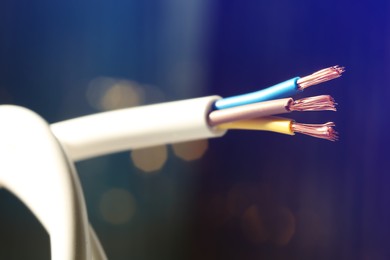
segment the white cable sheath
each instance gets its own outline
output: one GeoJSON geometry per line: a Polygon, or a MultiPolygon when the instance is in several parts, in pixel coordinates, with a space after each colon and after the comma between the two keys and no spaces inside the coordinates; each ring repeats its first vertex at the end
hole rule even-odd
{"type": "MultiPolygon", "coordinates": [[[[68,159],[58,141],[53,135],[47,122],[30,110],[20,107],[8,105],[1,105],[0,110],[1,133],[0,138],[0,186],[6,188],[22,201],[34,214],[50,235],[51,259],[56,260],[92,260],[92,254],[98,255],[100,245],[96,237],[91,240],[88,225],[87,211],[81,186],[73,164],[68,159]]],[[[94,259],[104,259],[104,254],[99,257],[94,259]]],[[[23,231],[16,235],[23,236],[23,231]]]]}
{"type": "Polygon", "coordinates": [[[214,129],[208,125],[208,115],[212,108],[214,102],[221,98],[218,96],[205,97],[138,107],[100,113],[56,123],[51,125],[51,129],[54,134],[72,159],[76,161],[102,155],[126,150],[149,147],[158,145],[174,143],[221,136],[227,131],[214,129]]]}

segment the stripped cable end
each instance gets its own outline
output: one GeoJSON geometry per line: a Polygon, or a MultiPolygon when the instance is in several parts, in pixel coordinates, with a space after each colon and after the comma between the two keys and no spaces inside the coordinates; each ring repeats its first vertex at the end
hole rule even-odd
{"type": "Polygon", "coordinates": [[[311,86],[319,84],[336,78],[340,77],[345,70],[345,68],[337,65],[327,68],[323,69],[312,74],[304,77],[301,77],[297,82],[298,85],[300,90],[302,90],[311,86]]]}
{"type": "Polygon", "coordinates": [[[338,139],[338,133],[332,128],[336,125],[332,122],[330,122],[323,124],[304,124],[293,122],[291,126],[291,127],[294,132],[303,134],[318,138],[325,139],[331,141],[337,141],[338,139]]]}
{"type": "Polygon", "coordinates": [[[337,104],[333,98],[329,95],[319,95],[321,96],[308,97],[293,101],[288,104],[287,109],[290,111],[321,111],[325,110],[336,111],[336,107],[335,107],[337,104]]]}

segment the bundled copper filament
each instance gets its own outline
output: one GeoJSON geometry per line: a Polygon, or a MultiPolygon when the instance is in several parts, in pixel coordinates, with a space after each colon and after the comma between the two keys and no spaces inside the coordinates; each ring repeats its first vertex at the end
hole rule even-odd
{"type": "Polygon", "coordinates": [[[318,138],[325,139],[330,141],[334,141],[338,140],[338,133],[332,128],[336,125],[332,122],[330,122],[323,124],[304,124],[293,122],[291,126],[293,132],[307,135],[318,138]]]}
{"type": "Polygon", "coordinates": [[[321,95],[319,96],[309,97],[296,100],[292,102],[288,105],[288,110],[291,111],[324,111],[322,110],[336,111],[336,105],[335,101],[331,96],[327,95],[321,95]]]}
{"type": "Polygon", "coordinates": [[[331,66],[333,67],[326,68],[304,77],[301,77],[298,81],[299,89],[303,90],[304,89],[308,87],[322,83],[336,78],[340,77],[345,70],[345,68],[344,67],[336,66],[331,66]]]}

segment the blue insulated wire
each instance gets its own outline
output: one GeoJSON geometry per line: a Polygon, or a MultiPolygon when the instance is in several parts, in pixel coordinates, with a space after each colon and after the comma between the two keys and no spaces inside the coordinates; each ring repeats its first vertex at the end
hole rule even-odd
{"type": "Polygon", "coordinates": [[[296,77],[289,80],[280,83],[262,90],[250,93],[235,96],[221,99],[216,101],[214,105],[215,109],[218,110],[238,106],[259,102],[276,99],[288,97],[292,96],[298,93],[300,90],[297,82],[301,77],[296,77]]]}

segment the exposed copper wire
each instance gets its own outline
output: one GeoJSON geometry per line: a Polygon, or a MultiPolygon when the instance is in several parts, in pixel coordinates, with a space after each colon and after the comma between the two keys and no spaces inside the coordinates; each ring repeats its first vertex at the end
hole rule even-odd
{"type": "Polygon", "coordinates": [[[320,111],[325,110],[336,111],[336,107],[334,107],[338,104],[334,102],[336,101],[329,95],[319,95],[321,96],[316,96],[304,98],[290,102],[287,108],[290,111],[320,111]]]}
{"type": "Polygon", "coordinates": [[[297,82],[300,90],[301,89],[302,90],[308,87],[322,83],[336,78],[340,77],[345,70],[345,68],[337,65],[327,68],[323,69],[312,74],[304,77],[301,77],[297,82]]]}
{"type": "Polygon", "coordinates": [[[326,139],[327,140],[334,141],[338,140],[338,133],[332,128],[336,125],[332,122],[330,122],[323,124],[304,124],[293,122],[291,126],[294,132],[303,134],[318,138],[326,139]]]}

